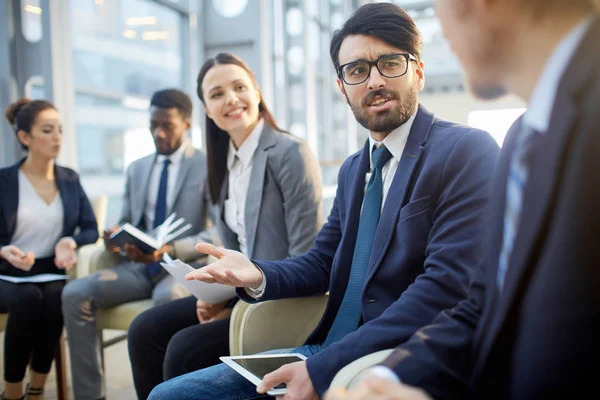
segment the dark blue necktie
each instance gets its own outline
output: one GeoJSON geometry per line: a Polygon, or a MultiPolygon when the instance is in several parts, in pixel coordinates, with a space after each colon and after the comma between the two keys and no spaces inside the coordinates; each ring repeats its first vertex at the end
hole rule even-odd
{"type": "Polygon", "coordinates": [[[383,145],[372,152],[373,171],[366,189],[361,213],[348,284],[342,302],[330,331],[324,343],[325,347],[340,340],[346,335],[357,329],[361,318],[361,294],[371,254],[372,247],[380,216],[383,196],[383,188],[382,169],[392,156],[388,149],[383,145]]]}
{"type": "MultiPolygon", "coordinates": [[[[160,177],[157,199],[155,207],[155,212],[153,224],[153,229],[162,224],[166,220],[167,206],[167,199],[168,177],[169,173],[168,168],[171,162],[168,158],[163,161],[163,168],[160,177]]],[[[160,263],[147,264],[147,272],[150,277],[154,276],[160,272],[160,263]]]]}

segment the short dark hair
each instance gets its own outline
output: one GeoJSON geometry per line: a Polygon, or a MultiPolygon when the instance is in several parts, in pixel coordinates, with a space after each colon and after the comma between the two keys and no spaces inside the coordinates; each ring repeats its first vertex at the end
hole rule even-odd
{"type": "MultiPolygon", "coordinates": [[[[40,113],[48,109],[56,109],[52,103],[44,100],[31,100],[27,98],[21,98],[21,99],[9,105],[5,111],[5,115],[8,121],[13,128],[15,134],[17,135],[20,130],[30,133],[31,129],[40,113]]],[[[19,141],[23,150],[27,150],[27,146],[19,141]]]]}
{"type": "Polygon", "coordinates": [[[177,108],[183,116],[187,118],[191,118],[193,109],[192,102],[189,96],[181,90],[175,89],[164,89],[154,93],[149,104],[153,106],[166,109],[171,108],[177,108]]]}
{"type": "Polygon", "coordinates": [[[366,35],[378,38],[390,45],[407,51],[420,60],[423,44],[422,36],[412,18],[401,7],[388,3],[371,3],[363,6],[356,10],[352,16],[348,19],[340,29],[334,32],[330,46],[330,55],[336,71],[340,65],[339,58],[339,53],[342,43],[347,36],[354,35],[366,35]]]}

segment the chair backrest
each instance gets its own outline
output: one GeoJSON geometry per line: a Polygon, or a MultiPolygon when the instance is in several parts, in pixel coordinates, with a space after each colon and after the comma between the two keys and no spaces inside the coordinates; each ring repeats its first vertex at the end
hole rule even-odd
{"type": "Polygon", "coordinates": [[[92,203],[92,207],[97,221],[98,229],[100,236],[101,237],[105,228],[107,211],[107,207],[108,199],[106,195],[100,195],[93,199],[92,203]]]}
{"type": "Polygon", "coordinates": [[[8,318],[8,314],[0,313],[0,332],[4,331],[6,329],[6,325],[8,318]]]}

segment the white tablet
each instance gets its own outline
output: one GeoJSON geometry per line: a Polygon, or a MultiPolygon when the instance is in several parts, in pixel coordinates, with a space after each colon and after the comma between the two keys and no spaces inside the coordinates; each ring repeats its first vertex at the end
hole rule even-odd
{"type": "MultiPolygon", "coordinates": [[[[232,368],[254,384],[258,386],[261,382],[264,376],[276,370],[286,364],[302,361],[306,359],[304,355],[297,353],[288,353],[286,354],[273,354],[242,356],[237,356],[219,357],[223,362],[232,368]]],[[[267,392],[268,395],[273,396],[283,395],[287,392],[285,384],[281,384],[272,389],[267,392]]]]}

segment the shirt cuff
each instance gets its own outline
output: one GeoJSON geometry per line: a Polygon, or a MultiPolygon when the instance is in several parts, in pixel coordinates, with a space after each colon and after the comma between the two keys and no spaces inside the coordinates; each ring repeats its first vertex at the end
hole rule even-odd
{"type": "Polygon", "coordinates": [[[266,286],[266,277],[262,269],[255,264],[255,265],[260,271],[262,275],[262,281],[259,287],[255,289],[253,288],[248,287],[244,288],[245,292],[251,297],[256,300],[259,300],[264,294],[266,286]]]}

